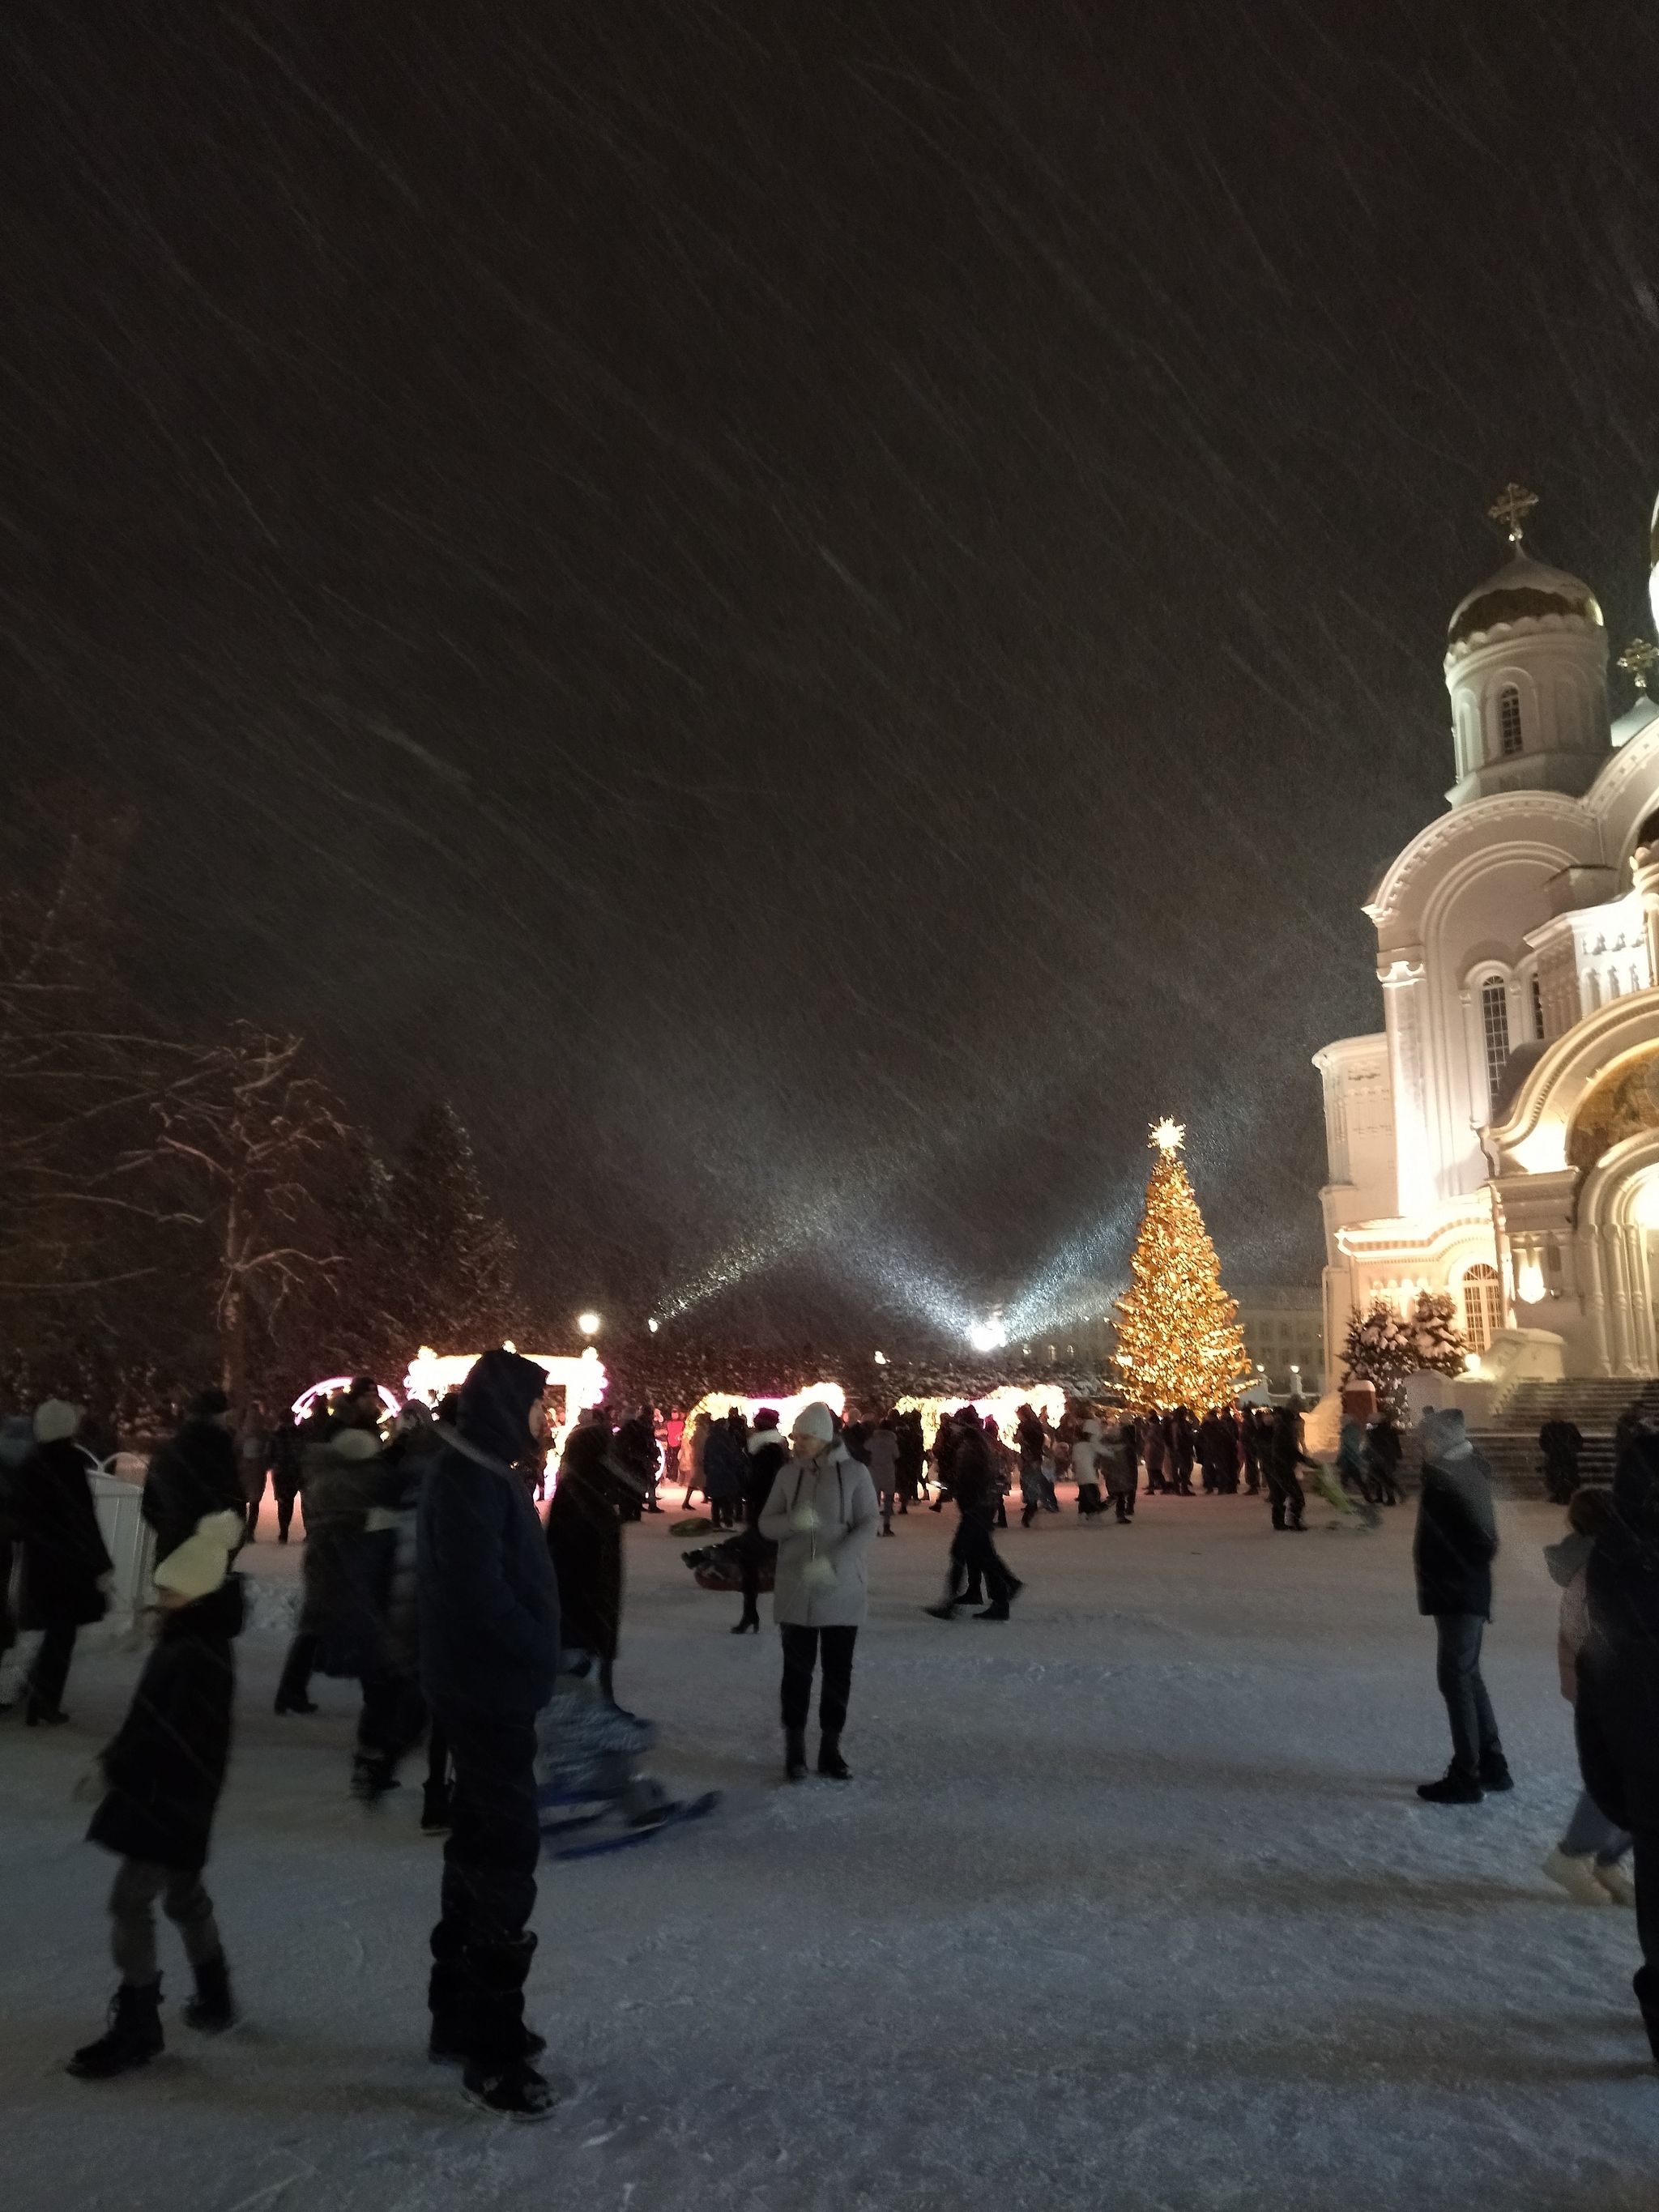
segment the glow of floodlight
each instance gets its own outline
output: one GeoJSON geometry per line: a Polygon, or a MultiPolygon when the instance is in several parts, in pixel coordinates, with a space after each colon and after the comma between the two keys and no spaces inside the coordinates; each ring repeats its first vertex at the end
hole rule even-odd
{"type": "Polygon", "coordinates": [[[1000,1323],[994,1319],[976,1323],[969,1332],[969,1341],[975,1350],[983,1352],[993,1351],[1003,1346],[1006,1342],[1006,1334],[1000,1323]]]}
{"type": "Polygon", "coordinates": [[[590,1310],[583,1312],[577,1316],[577,1324],[580,1330],[585,1336],[592,1337],[599,1332],[602,1322],[599,1313],[590,1310]]]}

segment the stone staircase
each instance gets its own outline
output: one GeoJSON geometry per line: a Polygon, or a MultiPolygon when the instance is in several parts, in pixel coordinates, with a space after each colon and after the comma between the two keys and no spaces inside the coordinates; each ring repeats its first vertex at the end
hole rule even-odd
{"type": "Polygon", "coordinates": [[[1471,1432],[1473,1442],[1492,1466],[1495,1486],[1500,1495],[1541,1499],[1545,1495],[1537,1431],[1547,1419],[1563,1419],[1575,1423],[1585,1438],[1579,1462],[1582,1480],[1608,1483],[1613,1473],[1614,1431],[1620,1417],[1632,1407],[1648,1419],[1659,1423],[1659,1380],[1595,1377],[1550,1382],[1523,1381],[1516,1384],[1495,1416],[1496,1425],[1471,1432]]]}

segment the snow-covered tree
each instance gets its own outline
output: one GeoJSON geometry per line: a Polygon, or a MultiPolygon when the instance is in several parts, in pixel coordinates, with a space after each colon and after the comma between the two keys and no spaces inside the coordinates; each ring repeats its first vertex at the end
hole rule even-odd
{"type": "Polygon", "coordinates": [[[1419,1291],[1412,1328],[1418,1368],[1452,1376],[1462,1374],[1467,1364],[1467,1345],[1456,1325],[1455,1301],[1448,1292],[1419,1291]]]}
{"type": "Polygon", "coordinates": [[[513,1276],[514,1240],[483,1188],[466,1128],[451,1105],[439,1101],[421,1114],[392,1178],[390,1208],[403,1292],[399,1304],[416,1336],[410,1353],[422,1342],[441,1352],[477,1351],[499,1343],[514,1325],[516,1304],[513,1276]]]}
{"type": "Polygon", "coordinates": [[[1398,1414],[1401,1408],[1403,1379],[1421,1366],[1414,1327],[1407,1323],[1392,1304],[1379,1297],[1363,1316],[1358,1308],[1352,1310],[1344,1346],[1343,1387],[1357,1382],[1372,1382],[1379,1402],[1398,1414]]]}

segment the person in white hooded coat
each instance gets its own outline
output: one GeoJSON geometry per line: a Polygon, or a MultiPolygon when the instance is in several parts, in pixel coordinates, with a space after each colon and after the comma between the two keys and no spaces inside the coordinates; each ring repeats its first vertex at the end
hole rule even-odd
{"type": "Polygon", "coordinates": [[[870,1473],[836,1437],[834,1416],[829,1406],[816,1401],[798,1413],[791,1433],[791,1456],[780,1469],[757,1525],[762,1536],[778,1544],[773,1609],[782,1638],[781,1719],[786,1736],[786,1773],[793,1782],[806,1775],[805,1741],[815,1664],[822,1658],[818,1773],[842,1781],[851,1778],[839,1749],[848,1708],[854,1641],[866,1609],[866,1557],[878,1523],[878,1505],[870,1473]]]}

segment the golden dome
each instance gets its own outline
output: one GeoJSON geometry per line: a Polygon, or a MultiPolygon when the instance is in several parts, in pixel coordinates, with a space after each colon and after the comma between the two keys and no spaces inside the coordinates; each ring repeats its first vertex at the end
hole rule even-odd
{"type": "Polygon", "coordinates": [[[1559,616],[1575,617],[1604,628],[1602,613],[1589,586],[1569,574],[1541,564],[1518,550],[1507,565],[1467,595],[1455,611],[1448,630],[1448,646],[1453,647],[1478,633],[1504,624],[1559,616]]]}

